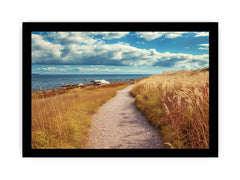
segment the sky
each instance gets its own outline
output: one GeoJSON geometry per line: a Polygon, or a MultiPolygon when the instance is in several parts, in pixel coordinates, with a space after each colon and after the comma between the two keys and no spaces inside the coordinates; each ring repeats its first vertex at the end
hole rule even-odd
{"type": "Polygon", "coordinates": [[[149,32],[32,32],[32,73],[45,74],[160,74],[162,71],[184,69],[197,69],[207,67],[209,66],[209,32],[153,32],[147,31],[149,32]]]}

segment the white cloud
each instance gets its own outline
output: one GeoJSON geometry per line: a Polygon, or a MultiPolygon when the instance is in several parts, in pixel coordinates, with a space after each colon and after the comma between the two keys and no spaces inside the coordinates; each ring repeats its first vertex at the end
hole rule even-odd
{"type": "Polygon", "coordinates": [[[88,35],[102,35],[103,37],[103,39],[118,39],[123,37],[129,34],[129,32],[88,32],[88,35]]]}
{"type": "Polygon", "coordinates": [[[137,32],[135,33],[139,36],[137,37],[143,38],[148,41],[150,41],[156,39],[160,37],[165,36],[165,38],[175,38],[180,37],[184,34],[185,34],[189,32],[137,32]]]}
{"type": "Polygon", "coordinates": [[[67,69],[61,68],[52,67],[48,67],[46,68],[42,68],[42,70],[47,71],[55,71],[53,72],[60,71],[67,71],[67,69]]]}
{"type": "Polygon", "coordinates": [[[65,38],[63,38],[69,42],[75,42],[85,44],[93,44],[97,42],[97,40],[90,37],[89,37],[87,32],[72,32],[65,38]]]}
{"type": "Polygon", "coordinates": [[[111,71],[118,72],[119,72],[124,71],[118,68],[115,69],[111,71]]]}
{"type": "Polygon", "coordinates": [[[209,48],[207,47],[200,47],[197,49],[202,50],[209,50],[209,48]]]}
{"type": "Polygon", "coordinates": [[[146,72],[145,70],[133,69],[128,70],[124,69],[120,69],[118,68],[111,70],[108,68],[103,69],[97,68],[85,68],[80,67],[76,68],[73,68],[70,70],[77,69],[81,72],[146,72]]]}
{"type": "Polygon", "coordinates": [[[57,71],[67,71],[67,69],[62,68],[58,68],[60,69],[57,69],[57,71]]]}
{"type": "Polygon", "coordinates": [[[172,33],[166,32],[166,38],[175,38],[180,37],[184,34],[188,32],[170,32],[172,33]]]}
{"type": "Polygon", "coordinates": [[[192,62],[188,60],[183,60],[185,61],[180,61],[176,62],[176,65],[175,63],[174,67],[179,68],[192,69],[201,68],[202,67],[199,62],[192,62]]]}
{"type": "Polygon", "coordinates": [[[202,46],[197,49],[201,50],[209,50],[209,44],[200,44],[197,46],[202,46]]]}
{"type": "Polygon", "coordinates": [[[140,38],[144,38],[145,40],[150,41],[160,37],[164,35],[164,32],[136,32],[136,33],[140,38]]]}
{"type": "Polygon", "coordinates": [[[205,36],[209,36],[209,32],[195,32],[196,35],[193,37],[200,37],[205,36]]]}
{"type": "Polygon", "coordinates": [[[41,64],[43,60],[48,61],[46,62],[51,62],[53,56],[55,58],[60,58],[61,56],[61,50],[65,49],[64,48],[62,45],[58,44],[54,44],[48,41],[44,40],[42,36],[40,35],[32,34],[32,62],[35,63],[41,62],[41,64]]]}
{"type": "Polygon", "coordinates": [[[113,71],[107,68],[103,69],[97,68],[85,68],[80,67],[76,68],[73,68],[70,70],[77,69],[81,72],[97,72],[95,71],[102,72],[109,72],[113,71]]]}
{"type": "Polygon", "coordinates": [[[209,47],[209,44],[199,44],[199,46],[202,46],[209,47]]]}
{"type": "Polygon", "coordinates": [[[104,70],[100,69],[103,71],[111,72],[109,71],[112,71],[107,68],[103,69],[104,70]]]}
{"type": "Polygon", "coordinates": [[[68,32],[58,32],[60,38],[67,38],[68,37],[70,33],[68,32]]]}
{"type": "Polygon", "coordinates": [[[89,65],[92,67],[104,67],[106,65],[89,65]]]}
{"type": "Polygon", "coordinates": [[[84,68],[78,67],[80,68],[76,68],[81,72],[85,72],[92,71],[99,71],[101,69],[97,68],[84,68]]]}
{"type": "MultiPolygon", "coordinates": [[[[47,35],[42,36],[33,34],[32,37],[32,61],[34,65],[34,63],[49,64],[53,64],[74,65],[72,64],[81,65],[102,65],[100,66],[109,65],[116,65],[120,66],[124,65],[129,66],[152,66],[171,67],[178,63],[178,67],[180,64],[179,63],[184,61],[193,63],[197,62],[201,65],[209,62],[209,55],[205,54],[201,55],[196,55],[180,53],[171,53],[167,52],[163,53],[156,51],[156,49],[140,49],[132,46],[128,44],[122,42],[113,44],[107,44],[97,39],[94,39],[95,37],[84,32],[61,33],[57,33],[50,33],[49,36],[54,39],[50,42],[48,39],[47,35]],[[63,46],[60,42],[65,42],[63,46]]],[[[177,37],[186,32],[176,32],[172,33],[166,34],[164,35],[173,38],[173,37],[177,37]]],[[[145,37],[151,39],[158,36],[160,34],[153,34],[152,38],[151,34],[145,37]]],[[[85,69],[78,69],[81,71],[89,71],[85,69]]],[[[106,72],[110,69],[105,69],[106,72]]]]}
{"type": "Polygon", "coordinates": [[[98,40],[91,37],[90,37],[88,32],[51,32],[47,35],[44,35],[45,38],[49,37],[53,38],[55,42],[60,43],[68,44],[69,43],[74,43],[89,44],[93,44],[97,42],[98,40]]]}
{"type": "Polygon", "coordinates": [[[57,69],[54,67],[48,67],[46,68],[42,68],[42,70],[51,71],[53,71],[57,69]]]}

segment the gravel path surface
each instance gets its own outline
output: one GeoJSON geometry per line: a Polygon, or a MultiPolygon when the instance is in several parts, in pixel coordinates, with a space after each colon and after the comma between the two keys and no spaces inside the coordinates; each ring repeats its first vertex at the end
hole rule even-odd
{"type": "Polygon", "coordinates": [[[151,127],[141,113],[136,109],[134,99],[131,95],[130,92],[134,85],[130,85],[130,86],[118,91],[116,96],[103,105],[93,117],[92,120],[92,128],[91,126],[89,141],[86,148],[91,149],[157,149],[161,148],[162,144],[161,139],[157,132],[151,127]]]}

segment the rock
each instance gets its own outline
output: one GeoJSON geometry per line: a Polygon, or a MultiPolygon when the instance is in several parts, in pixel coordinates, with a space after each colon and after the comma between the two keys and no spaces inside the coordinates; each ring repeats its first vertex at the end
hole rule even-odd
{"type": "Polygon", "coordinates": [[[77,84],[65,84],[61,87],[64,87],[68,89],[77,88],[82,87],[85,85],[81,83],[77,84]]]}
{"type": "Polygon", "coordinates": [[[61,87],[72,87],[74,85],[69,84],[65,84],[61,87]]]}
{"type": "Polygon", "coordinates": [[[100,80],[101,84],[109,84],[111,83],[105,80],[100,80]]]}
{"type": "Polygon", "coordinates": [[[84,85],[85,84],[80,83],[76,86],[79,87],[80,87],[84,85]]]}
{"type": "Polygon", "coordinates": [[[93,80],[95,81],[90,81],[95,85],[100,85],[100,80],[93,80]]]}
{"type": "Polygon", "coordinates": [[[94,85],[101,85],[105,84],[109,84],[111,83],[105,80],[93,80],[95,81],[90,81],[93,82],[94,85]]]}

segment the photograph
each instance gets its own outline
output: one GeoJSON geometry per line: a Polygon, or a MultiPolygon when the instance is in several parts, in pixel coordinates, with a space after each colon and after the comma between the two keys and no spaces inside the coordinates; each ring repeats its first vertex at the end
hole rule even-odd
{"type": "Polygon", "coordinates": [[[218,153],[218,97],[218,23],[212,23],[29,23],[25,22],[23,28],[23,156],[29,157],[33,156],[60,157],[103,157],[145,157],[197,156],[216,157],[218,153]]]}
{"type": "Polygon", "coordinates": [[[238,119],[240,96],[239,69],[240,65],[238,35],[240,28],[239,18],[240,13],[237,1],[208,1],[194,2],[189,0],[179,1],[112,1],[108,0],[100,1],[95,0],[85,1],[43,1],[39,2],[22,0],[14,2],[10,1],[3,1],[1,35],[1,64],[2,104],[0,132],[2,145],[1,152],[2,171],[0,179],[24,178],[24,180],[64,180],[77,178],[91,180],[142,180],[163,178],[169,180],[177,180],[240,179],[237,163],[240,162],[238,138],[240,123],[238,119]]]}

